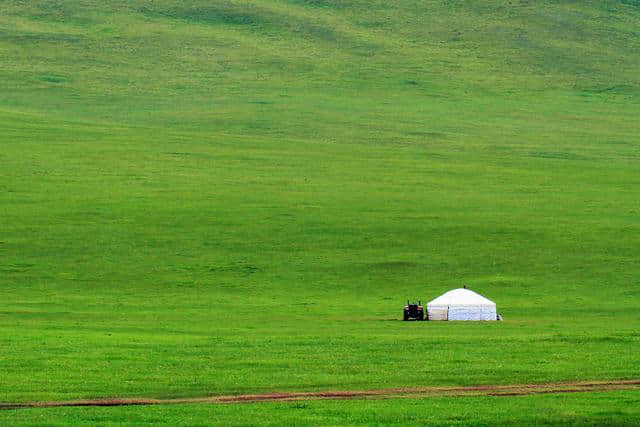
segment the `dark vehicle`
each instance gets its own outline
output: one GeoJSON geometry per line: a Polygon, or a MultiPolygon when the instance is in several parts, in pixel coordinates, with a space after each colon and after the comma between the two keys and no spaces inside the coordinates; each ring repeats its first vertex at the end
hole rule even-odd
{"type": "Polygon", "coordinates": [[[424,321],[424,312],[422,304],[421,306],[421,301],[411,303],[407,300],[407,304],[404,308],[403,313],[403,320],[406,321],[411,320],[415,320],[424,321]]]}

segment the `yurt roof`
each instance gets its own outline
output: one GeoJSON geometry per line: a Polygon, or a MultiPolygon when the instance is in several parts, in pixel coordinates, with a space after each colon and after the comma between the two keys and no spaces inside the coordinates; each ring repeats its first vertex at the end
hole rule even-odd
{"type": "Polygon", "coordinates": [[[495,303],[479,294],[468,289],[463,288],[459,288],[447,292],[428,303],[427,306],[432,305],[442,306],[455,305],[495,305],[495,303]]]}

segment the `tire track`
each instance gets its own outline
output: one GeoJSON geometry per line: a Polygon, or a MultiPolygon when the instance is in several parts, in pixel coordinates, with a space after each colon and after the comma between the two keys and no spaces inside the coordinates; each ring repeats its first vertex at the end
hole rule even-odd
{"type": "Polygon", "coordinates": [[[242,403],[311,400],[368,399],[410,398],[420,398],[444,396],[487,396],[502,397],[538,394],[550,394],[613,391],[618,390],[640,390],[640,379],[633,380],[597,381],[564,382],[533,384],[465,386],[455,386],[451,387],[439,386],[342,391],[304,392],[278,392],[262,394],[225,395],[189,398],[161,399],[135,398],[113,398],[64,401],[19,402],[15,403],[0,403],[0,410],[11,410],[31,408],[73,407],[92,406],[100,407],[115,406],[158,405],[207,403],[212,404],[235,404],[242,403]]]}

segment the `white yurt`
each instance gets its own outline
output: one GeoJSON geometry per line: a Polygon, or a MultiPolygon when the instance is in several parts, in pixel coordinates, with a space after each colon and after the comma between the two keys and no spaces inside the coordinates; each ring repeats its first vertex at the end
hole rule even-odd
{"type": "Polygon", "coordinates": [[[431,301],[427,305],[427,316],[428,320],[448,320],[452,321],[456,320],[471,321],[493,321],[497,320],[496,304],[492,301],[466,288],[459,288],[447,292],[431,301]]]}

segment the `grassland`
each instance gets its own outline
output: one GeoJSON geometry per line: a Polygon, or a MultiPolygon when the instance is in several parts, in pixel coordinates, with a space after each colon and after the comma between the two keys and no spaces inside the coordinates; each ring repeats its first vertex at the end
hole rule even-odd
{"type": "MultiPolygon", "coordinates": [[[[107,397],[168,397],[287,390],[337,390],[424,385],[493,384],[640,377],[640,263],[640,120],[640,9],[635,1],[405,1],[262,1],[242,2],[108,1],[8,1],[0,7],[0,402],[107,397]],[[481,324],[399,322],[405,298],[428,299],[463,283],[496,301],[505,323],[481,324]]],[[[470,421],[633,423],[640,415],[628,408],[638,400],[638,392],[554,397],[482,398],[309,403],[308,418],[289,403],[223,407],[63,409],[0,413],[5,422],[156,421],[210,422],[213,411],[224,424],[240,414],[267,422],[386,423],[405,409],[454,417],[468,404],[478,408],[470,421]],[[515,418],[499,415],[492,405],[516,412],[515,418]]]]}
{"type": "Polygon", "coordinates": [[[42,410],[23,410],[12,414],[13,425],[28,425],[36,423],[53,425],[98,423],[111,424],[151,424],[168,423],[176,425],[205,425],[213,423],[223,425],[246,425],[248,421],[261,420],[261,424],[278,426],[285,425],[422,425],[426,424],[451,426],[468,425],[470,421],[475,425],[482,426],[509,425],[631,425],[636,424],[639,416],[640,396],[637,392],[613,392],[588,395],[552,395],[505,398],[478,397],[386,400],[296,402],[292,403],[267,403],[213,406],[209,405],[185,405],[158,407],[72,408],[62,408],[42,410]]]}

